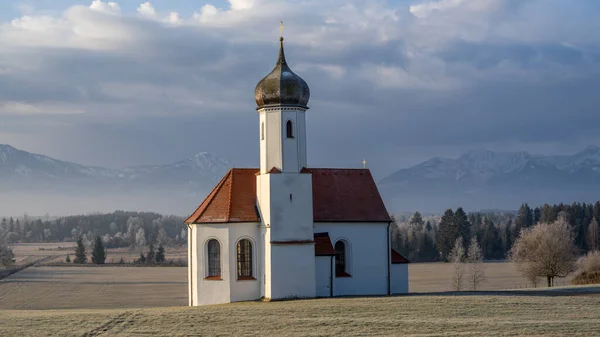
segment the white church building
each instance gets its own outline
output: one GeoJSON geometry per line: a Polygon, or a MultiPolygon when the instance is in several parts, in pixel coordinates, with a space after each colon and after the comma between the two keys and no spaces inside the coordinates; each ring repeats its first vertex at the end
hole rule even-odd
{"type": "Polygon", "coordinates": [[[260,168],[234,168],[227,173],[191,216],[185,221],[188,226],[188,253],[189,305],[193,306],[263,299],[272,300],[357,295],[384,295],[408,292],[408,261],[391,248],[390,235],[391,220],[371,174],[368,169],[309,168],[307,161],[306,136],[306,116],[310,93],[308,85],[287,66],[283,46],[283,38],[280,38],[279,58],[274,69],[256,85],[255,96],[257,105],[260,149],[260,168]]]}

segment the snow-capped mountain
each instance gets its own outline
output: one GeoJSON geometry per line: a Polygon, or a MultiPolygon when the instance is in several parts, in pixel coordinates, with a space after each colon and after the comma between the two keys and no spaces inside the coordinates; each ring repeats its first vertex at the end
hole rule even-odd
{"type": "Polygon", "coordinates": [[[228,162],[209,153],[204,152],[176,163],[165,165],[143,166],[120,169],[114,169],[98,167],[92,167],[54,159],[49,157],[16,149],[12,146],[0,144],[0,181],[4,187],[32,190],[43,188],[56,191],[67,190],[73,187],[80,188],[92,188],[104,190],[130,190],[136,188],[184,188],[188,190],[210,187],[223,176],[230,166],[228,162]]]}
{"type": "Polygon", "coordinates": [[[425,211],[432,209],[438,211],[451,207],[463,206],[469,209],[496,208],[515,209],[523,202],[535,204],[556,202],[591,201],[600,199],[600,193],[594,193],[600,186],[600,147],[591,146],[573,155],[548,156],[532,155],[526,152],[502,153],[479,149],[468,152],[455,159],[441,158],[434,158],[416,166],[398,171],[382,179],[379,183],[383,195],[389,208],[403,210],[421,209],[425,211]]]}

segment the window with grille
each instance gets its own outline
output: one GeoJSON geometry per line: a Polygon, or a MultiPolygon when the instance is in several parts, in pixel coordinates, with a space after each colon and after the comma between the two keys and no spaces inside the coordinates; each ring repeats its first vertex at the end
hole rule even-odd
{"type": "Polygon", "coordinates": [[[253,278],[252,261],[252,244],[250,240],[246,239],[243,239],[238,242],[237,247],[237,261],[238,279],[249,279],[253,278]]]}
{"type": "Polygon", "coordinates": [[[220,277],[221,275],[220,249],[220,243],[215,239],[209,240],[207,245],[208,255],[208,277],[220,277]]]}
{"type": "Polygon", "coordinates": [[[293,133],[293,122],[290,120],[288,120],[286,124],[286,130],[287,138],[294,138],[293,133]]]}

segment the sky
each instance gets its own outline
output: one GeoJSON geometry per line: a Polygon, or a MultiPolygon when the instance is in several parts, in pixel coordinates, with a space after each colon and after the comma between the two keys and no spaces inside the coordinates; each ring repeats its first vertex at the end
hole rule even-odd
{"type": "Polygon", "coordinates": [[[527,151],[538,154],[574,153],[588,145],[600,145],[600,1],[594,0],[304,0],[207,0],[102,1],[34,0],[0,2],[0,143],[80,164],[119,168],[134,165],[172,163],[206,150],[240,167],[258,166],[258,118],[253,97],[255,84],[273,68],[278,53],[279,20],[283,20],[287,62],[309,85],[312,93],[307,114],[309,166],[316,167],[361,167],[364,157],[376,178],[436,156],[454,157],[473,149],[485,148],[497,151],[527,151]]]}

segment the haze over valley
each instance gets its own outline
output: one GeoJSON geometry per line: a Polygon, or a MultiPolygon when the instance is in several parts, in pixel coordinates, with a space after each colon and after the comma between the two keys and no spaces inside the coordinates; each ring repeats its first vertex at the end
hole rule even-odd
{"type": "MultiPolygon", "coordinates": [[[[118,169],[85,166],[19,150],[9,145],[0,145],[0,182],[3,187],[0,193],[0,213],[4,215],[19,215],[25,213],[36,215],[63,215],[96,212],[110,212],[116,209],[157,212],[185,216],[194,210],[231,166],[228,160],[203,152],[171,164],[133,167],[118,169]]],[[[597,190],[600,186],[600,147],[590,146],[572,155],[542,156],[524,152],[506,153],[494,152],[481,149],[470,151],[455,159],[436,157],[415,166],[400,170],[383,177],[375,177],[390,212],[411,212],[415,211],[440,213],[447,208],[463,207],[468,210],[494,209],[515,210],[524,202],[532,204],[554,203],[589,202],[597,199],[597,190]]]]}

